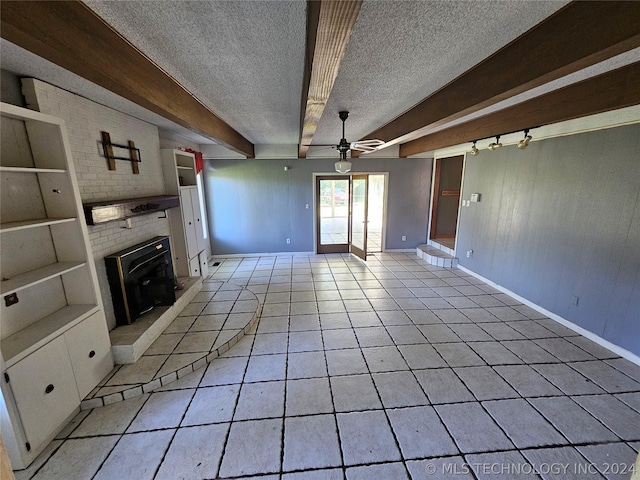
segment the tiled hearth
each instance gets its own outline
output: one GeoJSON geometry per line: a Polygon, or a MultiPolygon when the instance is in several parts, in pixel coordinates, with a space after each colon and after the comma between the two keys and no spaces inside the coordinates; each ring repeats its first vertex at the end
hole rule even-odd
{"type": "MultiPolygon", "coordinates": [[[[118,365],[82,403],[82,410],[105,406],[147,393],[169,384],[204,367],[225,352],[236,343],[252,328],[259,317],[261,306],[255,294],[243,287],[235,284],[209,280],[202,283],[202,288],[170,324],[146,350],[144,354],[134,363],[125,365],[118,365]]],[[[144,319],[140,320],[132,325],[133,328],[144,319]]]]}
{"type": "Polygon", "coordinates": [[[17,479],[123,479],[232,478],[269,480],[366,479],[396,480],[533,478],[629,478],[606,470],[607,465],[631,465],[640,446],[640,368],[459,270],[434,267],[409,254],[379,254],[364,263],[351,257],[314,255],[226,259],[206,282],[204,290],[143,359],[151,366],[137,373],[153,378],[195,325],[213,323],[207,308],[218,293],[249,291],[264,305],[257,327],[207,366],[165,386],[118,403],[81,412],[26,472],[17,472],[17,479]],[[569,474],[553,475],[545,466],[566,464],[569,474]],[[516,468],[526,472],[536,467],[542,474],[515,475],[516,468]],[[503,475],[496,475],[492,465],[502,468],[503,475]],[[572,474],[580,468],[590,473],[572,474]]]}

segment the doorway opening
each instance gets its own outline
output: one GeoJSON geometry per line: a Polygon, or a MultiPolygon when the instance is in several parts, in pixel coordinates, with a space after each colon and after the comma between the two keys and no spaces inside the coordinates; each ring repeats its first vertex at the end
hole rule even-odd
{"type": "Polygon", "coordinates": [[[429,239],[451,249],[455,249],[462,177],[464,155],[435,160],[434,179],[434,186],[431,209],[431,218],[429,239]]]}
{"type": "Polygon", "coordinates": [[[355,174],[342,176],[338,175],[316,176],[316,253],[352,253],[365,260],[368,252],[381,252],[384,248],[384,218],[386,174],[355,174]]]}

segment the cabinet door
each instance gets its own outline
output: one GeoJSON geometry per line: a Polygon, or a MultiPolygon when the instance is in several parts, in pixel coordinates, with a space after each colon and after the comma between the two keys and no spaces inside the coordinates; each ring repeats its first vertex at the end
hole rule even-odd
{"type": "Polygon", "coordinates": [[[186,188],[181,190],[181,204],[187,248],[187,253],[189,260],[199,253],[197,241],[195,214],[193,209],[192,196],[191,192],[195,190],[197,194],[197,188],[186,188]]]}
{"type": "Polygon", "coordinates": [[[27,439],[33,448],[37,448],[59,429],[67,418],[79,406],[80,400],[71,364],[64,338],[60,336],[6,370],[10,378],[9,384],[11,388],[27,439]]]}
{"type": "Polygon", "coordinates": [[[64,335],[76,380],[78,391],[81,399],[86,397],[91,391],[113,368],[113,363],[110,340],[103,312],[96,312],[68,331],[64,335]]]}
{"type": "Polygon", "coordinates": [[[199,255],[200,270],[200,274],[205,278],[208,274],[208,267],[206,251],[202,251],[199,255]]]}
{"type": "Polygon", "coordinates": [[[190,260],[189,264],[190,276],[201,276],[200,265],[199,257],[198,255],[196,256],[190,260]]]}
{"type": "Polygon", "coordinates": [[[201,218],[201,207],[199,194],[197,188],[191,190],[192,206],[196,229],[196,235],[197,247],[198,253],[205,249],[205,241],[203,229],[203,222],[201,218]]]}

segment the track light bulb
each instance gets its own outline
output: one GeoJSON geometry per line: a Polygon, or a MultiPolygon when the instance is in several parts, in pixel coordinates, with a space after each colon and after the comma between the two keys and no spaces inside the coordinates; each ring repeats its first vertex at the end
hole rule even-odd
{"type": "Polygon", "coordinates": [[[468,153],[473,156],[477,156],[479,154],[479,150],[476,146],[476,141],[474,141],[472,146],[469,152],[468,153]]]}
{"type": "Polygon", "coordinates": [[[525,137],[521,140],[518,142],[517,147],[520,149],[526,149],[532,139],[532,137],[528,134],[529,130],[525,130],[524,133],[525,137]]]}
{"type": "Polygon", "coordinates": [[[490,151],[494,151],[501,147],[502,147],[502,143],[500,143],[499,138],[500,140],[500,136],[496,136],[496,142],[493,142],[489,144],[488,148],[490,151]]]}

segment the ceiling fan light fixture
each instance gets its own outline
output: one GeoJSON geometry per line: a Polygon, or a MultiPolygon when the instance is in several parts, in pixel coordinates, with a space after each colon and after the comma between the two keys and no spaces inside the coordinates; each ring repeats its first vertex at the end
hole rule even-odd
{"type": "Polygon", "coordinates": [[[476,146],[476,142],[478,141],[473,141],[473,144],[469,152],[468,153],[472,156],[476,156],[479,154],[479,150],[476,146]]]}
{"type": "Polygon", "coordinates": [[[350,172],[352,167],[352,163],[349,161],[345,160],[341,160],[335,163],[335,168],[336,172],[343,174],[350,172]]]}
{"type": "Polygon", "coordinates": [[[487,148],[491,151],[494,151],[501,147],[502,147],[502,143],[500,143],[499,138],[500,140],[500,136],[496,136],[496,142],[493,142],[489,144],[487,148]]]}
{"type": "Polygon", "coordinates": [[[527,130],[524,130],[524,138],[518,142],[517,146],[519,149],[523,149],[527,148],[532,138],[531,134],[530,136],[528,128],[527,130]]]}

